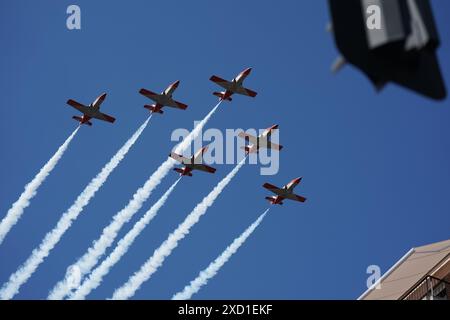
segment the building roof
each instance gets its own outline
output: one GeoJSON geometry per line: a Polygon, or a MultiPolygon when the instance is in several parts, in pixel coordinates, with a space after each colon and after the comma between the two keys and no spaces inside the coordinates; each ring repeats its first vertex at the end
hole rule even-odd
{"type": "Polygon", "coordinates": [[[428,275],[432,275],[435,267],[441,263],[449,259],[450,255],[450,240],[439,242],[411,249],[408,253],[404,256],[380,278],[381,279],[360,296],[357,300],[393,300],[400,299],[406,292],[424,279],[428,275]],[[381,284],[380,288],[376,289],[377,284],[381,284]]]}

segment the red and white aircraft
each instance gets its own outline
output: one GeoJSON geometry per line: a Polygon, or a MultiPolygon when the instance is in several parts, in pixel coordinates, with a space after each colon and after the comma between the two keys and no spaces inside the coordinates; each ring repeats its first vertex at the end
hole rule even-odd
{"type": "Polygon", "coordinates": [[[278,129],[278,125],[273,125],[267,129],[257,137],[251,135],[244,132],[239,132],[238,136],[245,139],[247,143],[251,144],[240,148],[245,149],[246,154],[253,153],[258,153],[260,148],[264,148],[276,150],[280,151],[284,147],[282,146],[271,142],[270,138],[272,131],[278,129]]]}
{"type": "Polygon", "coordinates": [[[252,69],[248,68],[243,71],[230,82],[214,75],[209,79],[225,89],[225,91],[219,92],[214,92],[213,94],[223,100],[233,101],[232,100],[231,96],[234,94],[239,94],[254,97],[258,94],[251,90],[246,88],[242,85],[244,80],[250,73],[252,69]]]}
{"type": "Polygon", "coordinates": [[[169,156],[185,166],[182,168],[175,168],[174,171],[178,172],[182,176],[192,176],[192,171],[197,170],[204,171],[210,173],[215,173],[216,169],[206,165],[202,163],[204,151],[205,153],[208,148],[207,146],[202,148],[190,158],[187,158],[172,152],[169,156]]]}
{"type": "Polygon", "coordinates": [[[275,196],[269,196],[265,198],[272,204],[277,204],[282,205],[284,199],[287,199],[301,202],[305,202],[307,198],[300,196],[293,193],[294,188],[299,184],[302,179],[302,177],[293,180],[286,185],[282,189],[268,183],[266,183],[262,186],[277,195],[275,196]]]}
{"type": "Polygon", "coordinates": [[[94,102],[87,106],[70,99],[66,103],[83,113],[83,117],[75,116],[71,117],[81,123],[79,125],[84,124],[92,126],[92,122],[89,120],[93,118],[113,123],[115,120],[115,118],[106,114],[100,112],[99,110],[102,103],[106,97],[106,93],[101,94],[94,102]]]}
{"type": "Polygon", "coordinates": [[[146,105],[143,107],[147,109],[154,113],[163,114],[163,110],[160,110],[165,106],[176,108],[184,110],[188,107],[187,105],[173,100],[172,95],[179,85],[180,81],[176,81],[170,85],[160,94],[155,93],[143,88],[138,92],[157,103],[150,105],[146,105]]]}

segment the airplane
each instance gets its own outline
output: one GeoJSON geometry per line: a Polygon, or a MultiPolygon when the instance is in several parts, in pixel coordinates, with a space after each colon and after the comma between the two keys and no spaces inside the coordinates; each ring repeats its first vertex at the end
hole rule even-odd
{"type": "Polygon", "coordinates": [[[174,100],[173,101],[172,95],[179,85],[180,81],[178,80],[170,85],[160,94],[155,93],[143,88],[138,92],[157,103],[150,105],[146,105],[143,107],[147,109],[154,113],[163,114],[163,110],[160,110],[165,106],[176,108],[184,110],[188,107],[187,105],[174,100]]]}
{"type": "Polygon", "coordinates": [[[115,118],[106,114],[100,112],[100,107],[102,103],[106,97],[106,93],[101,94],[94,102],[87,106],[80,103],[71,99],[67,100],[67,104],[73,107],[83,113],[83,117],[75,116],[71,117],[78,121],[80,125],[84,124],[92,126],[92,122],[90,120],[93,118],[109,122],[114,124],[115,118]]]}
{"type": "Polygon", "coordinates": [[[247,145],[240,148],[245,149],[246,154],[253,153],[258,153],[260,148],[264,148],[276,150],[280,151],[283,147],[283,146],[273,143],[269,140],[273,130],[278,129],[278,125],[273,125],[265,130],[264,132],[257,137],[251,135],[241,131],[238,135],[240,137],[251,143],[251,145],[247,145]]]}
{"type": "Polygon", "coordinates": [[[218,96],[222,100],[232,101],[231,95],[236,94],[246,95],[252,97],[256,97],[257,93],[251,90],[246,88],[242,85],[244,80],[250,73],[252,69],[251,68],[247,68],[234,78],[231,82],[223,79],[214,75],[209,79],[225,89],[225,91],[219,92],[214,92],[213,95],[218,96]]]}
{"type": "Polygon", "coordinates": [[[175,168],[174,171],[178,172],[182,176],[192,176],[192,171],[197,170],[204,171],[210,173],[215,173],[216,169],[201,163],[204,152],[209,148],[207,146],[202,148],[190,158],[187,158],[172,152],[169,156],[185,166],[182,168],[175,168]]]}
{"type": "Polygon", "coordinates": [[[293,179],[293,180],[283,187],[279,188],[275,186],[268,183],[266,183],[262,186],[265,188],[276,194],[276,196],[269,196],[265,198],[272,204],[282,205],[284,199],[287,199],[301,202],[305,202],[307,198],[300,196],[293,193],[294,188],[299,184],[303,177],[293,179]]]}

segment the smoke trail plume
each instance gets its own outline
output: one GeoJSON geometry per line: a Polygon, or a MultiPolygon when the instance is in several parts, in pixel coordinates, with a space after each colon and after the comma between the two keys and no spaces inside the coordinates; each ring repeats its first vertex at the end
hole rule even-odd
{"type": "Polygon", "coordinates": [[[12,298],[19,290],[22,284],[26,282],[51,251],[81,212],[105,182],[109,176],[122,160],[139,137],[147,125],[151,117],[151,115],[119,150],[107,164],[103,168],[99,174],[94,178],[90,182],[72,205],[62,216],[55,227],[47,234],[41,243],[38,248],[34,249],[31,255],[26,261],[15,273],[11,275],[9,279],[0,290],[0,299],[4,300],[12,298]]]}
{"type": "Polygon", "coordinates": [[[92,272],[80,287],[70,297],[71,300],[79,300],[84,299],[91,291],[99,286],[104,276],[108,274],[109,270],[116,264],[127,251],[137,237],[144,229],[148,224],[156,215],[158,211],[164,204],[180,180],[181,176],[145,214],[133,227],[119,242],[111,254],[96,268],[92,272]]]}
{"type": "MultiPolygon", "coordinates": [[[[138,189],[125,207],[114,216],[111,223],[103,229],[102,234],[91,246],[87,251],[73,266],[77,266],[76,270],[80,271],[82,276],[88,274],[94,266],[98,264],[99,260],[105,252],[108,247],[112,244],[122,226],[131,219],[134,214],[139,210],[155,188],[159,185],[161,181],[175,164],[177,162],[173,159],[168,157],[160,166],[149,178],[142,187],[138,189]]],[[[219,102],[209,113],[189,134],[175,149],[175,153],[182,153],[189,148],[192,142],[201,132],[203,128],[217,109],[221,102],[219,102]]],[[[66,273],[65,278],[56,284],[50,293],[47,299],[56,300],[60,300],[70,293],[70,287],[68,284],[72,278],[72,273],[66,273]]],[[[74,270],[69,267],[68,270],[74,270]]]]}
{"type": "Polygon", "coordinates": [[[268,212],[270,208],[268,208],[259,218],[242,233],[239,237],[235,239],[231,245],[227,247],[225,251],[218,257],[205,269],[199,273],[197,277],[193,280],[180,292],[176,294],[172,297],[172,300],[187,300],[191,298],[193,294],[197,293],[201,287],[207,284],[209,280],[215,276],[219,272],[222,267],[237,251],[260,224],[268,212]]]}
{"type": "Polygon", "coordinates": [[[18,199],[8,211],[4,219],[0,223],[0,244],[2,243],[7,234],[18,221],[22,215],[26,207],[28,207],[32,198],[37,194],[37,190],[54,168],[63,155],[72,140],[78,131],[80,127],[77,127],[45,165],[41,168],[38,174],[25,187],[25,189],[18,199]]]}
{"type": "Polygon", "coordinates": [[[140,270],[130,277],[128,281],[121,287],[115,290],[112,299],[117,300],[127,299],[133,296],[140,286],[152,276],[163,263],[166,257],[170,255],[173,250],[177,247],[179,241],[183,239],[190,231],[191,227],[197,223],[202,215],[206,213],[207,209],[211,206],[217,198],[243,165],[246,159],[245,157],[224,179],[220,181],[216,187],[201,201],[177,228],[162,244],[159,248],[155,250],[152,256],[141,266],[140,270]]]}

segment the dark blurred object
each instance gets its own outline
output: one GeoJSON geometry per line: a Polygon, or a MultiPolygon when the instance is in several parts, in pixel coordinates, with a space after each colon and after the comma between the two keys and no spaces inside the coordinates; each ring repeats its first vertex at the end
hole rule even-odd
{"type": "Polygon", "coordinates": [[[336,45],[343,56],[337,59],[332,68],[335,73],[347,62],[362,70],[368,77],[377,89],[381,90],[387,82],[392,81],[430,98],[441,100],[446,97],[446,90],[435,51],[441,45],[430,4],[428,0],[328,0],[333,22],[329,29],[334,35],[336,45]],[[369,29],[366,24],[366,19],[371,15],[365,12],[370,5],[377,5],[381,10],[381,29],[369,29]]]}

